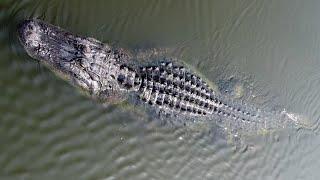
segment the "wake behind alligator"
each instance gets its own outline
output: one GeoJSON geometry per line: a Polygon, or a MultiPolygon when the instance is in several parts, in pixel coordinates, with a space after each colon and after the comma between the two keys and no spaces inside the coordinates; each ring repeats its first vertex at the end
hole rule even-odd
{"type": "MultiPolygon", "coordinates": [[[[219,95],[213,91],[211,87],[200,77],[184,67],[170,61],[150,63],[146,65],[134,62],[123,49],[112,47],[97,40],[92,38],[86,38],[75,35],[56,26],[35,19],[33,20],[26,20],[21,23],[18,28],[19,38],[24,48],[31,57],[35,58],[62,77],[75,86],[79,87],[93,98],[102,102],[111,104],[118,103],[127,99],[133,99],[133,101],[145,102],[149,106],[162,111],[180,116],[193,117],[188,119],[200,119],[215,120],[226,127],[242,128],[246,131],[249,130],[257,131],[269,129],[275,129],[295,126],[299,126],[299,118],[284,111],[274,112],[268,112],[229,98],[219,95]]],[[[186,119],[175,118],[175,122],[180,123],[186,119]]]]}

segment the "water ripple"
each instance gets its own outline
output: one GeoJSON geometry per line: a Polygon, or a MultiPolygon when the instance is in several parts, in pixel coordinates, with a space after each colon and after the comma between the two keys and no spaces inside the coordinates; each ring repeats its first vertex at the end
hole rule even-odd
{"type": "MultiPolygon", "coordinates": [[[[314,179],[318,176],[319,158],[319,90],[318,35],[319,29],[316,25],[317,10],[312,8],[320,5],[309,2],[292,2],[288,0],[273,1],[268,3],[257,1],[244,1],[233,3],[226,1],[194,1],[190,2],[168,1],[130,1],[126,2],[114,1],[61,1],[23,0],[1,4],[0,22],[7,25],[0,27],[0,127],[0,175],[1,179],[78,179],[314,179]],[[211,80],[222,80],[227,83],[231,76],[244,83],[245,99],[271,109],[284,108],[304,115],[312,129],[282,129],[260,134],[253,134],[243,137],[239,143],[234,135],[224,131],[211,124],[205,123],[176,128],[157,123],[157,116],[148,117],[143,108],[122,105],[105,108],[85,97],[69,85],[56,77],[49,71],[27,56],[17,41],[15,28],[19,19],[37,17],[83,35],[95,37],[106,42],[112,42],[128,48],[162,46],[173,48],[172,51],[211,80]],[[240,70],[254,75],[255,82],[246,74],[242,76],[240,70]],[[293,16],[299,9],[303,9],[300,16],[293,16]],[[302,27],[308,27],[306,34],[302,27]]],[[[246,131],[247,126],[243,126],[241,130],[246,131]]]]}

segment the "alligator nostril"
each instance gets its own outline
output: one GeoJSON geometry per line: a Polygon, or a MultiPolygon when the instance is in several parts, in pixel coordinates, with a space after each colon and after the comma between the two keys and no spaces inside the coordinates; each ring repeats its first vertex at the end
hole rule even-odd
{"type": "Polygon", "coordinates": [[[25,37],[29,37],[32,33],[31,31],[27,31],[25,34],[25,37]]]}
{"type": "Polygon", "coordinates": [[[27,25],[27,26],[29,30],[34,30],[34,27],[30,24],[27,25]]]}

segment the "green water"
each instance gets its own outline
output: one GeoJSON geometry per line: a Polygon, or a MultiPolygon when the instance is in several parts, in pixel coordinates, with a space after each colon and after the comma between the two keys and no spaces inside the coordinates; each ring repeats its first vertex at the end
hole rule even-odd
{"type": "Polygon", "coordinates": [[[315,0],[297,1],[288,0],[256,1],[251,0],[233,1],[229,0],[195,1],[180,0],[174,1],[132,0],[108,1],[61,0],[49,1],[38,0],[12,1],[0,1],[0,179],[319,179],[320,156],[318,133],[318,120],[320,116],[320,78],[319,41],[320,33],[319,12],[320,2],[315,0]],[[67,83],[54,76],[50,71],[26,55],[17,40],[16,27],[17,23],[26,18],[39,18],[80,35],[92,37],[133,51],[153,49],[166,50],[165,56],[178,58],[215,84],[224,84],[226,89],[233,89],[231,79],[238,83],[244,89],[244,98],[250,103],[255,103],[270,109],[284,108],[288,111],[303,115],[311,121],[314,128],[312,132],[301,129],[297,130],[288,129],[270,134],[252,136],[243,148],[237,149],[232,142],[226,143],[225,138],[214,138],[211,133],[181,128],[169,128],[153,122],[157,117],[146,116],[143,108],[114,106],[106,108],[82,95],[67,83]]]}

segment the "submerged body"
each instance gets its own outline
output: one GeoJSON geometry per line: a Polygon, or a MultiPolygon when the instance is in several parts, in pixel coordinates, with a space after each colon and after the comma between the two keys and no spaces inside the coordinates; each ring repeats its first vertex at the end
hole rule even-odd
{"type": "Polygon", "coordinates": [[[111,47],[92,38],[86,38],[74,35],[56,26],[51,25],[39,20],[26,20],[20,24],[18,30],[21,43],[29,55],[44,64],[52,70],[77,87],[80,87],[92,97],[104,103],[115,103],[120,102],[130,97],[154,107],[172,113],[195,117],[210,117],[215,116],[225,123],[222,124],[233,124],[240,127],[249,126],[255,130],[285,127],[289,124],[297,124],[296,119],[289,116],[285,113],[276,113],[266,112],[257,108],[219,96],[198,76],[183,67],[168,61],[145,65],[133,62],[123,50],[111,47]]]}

